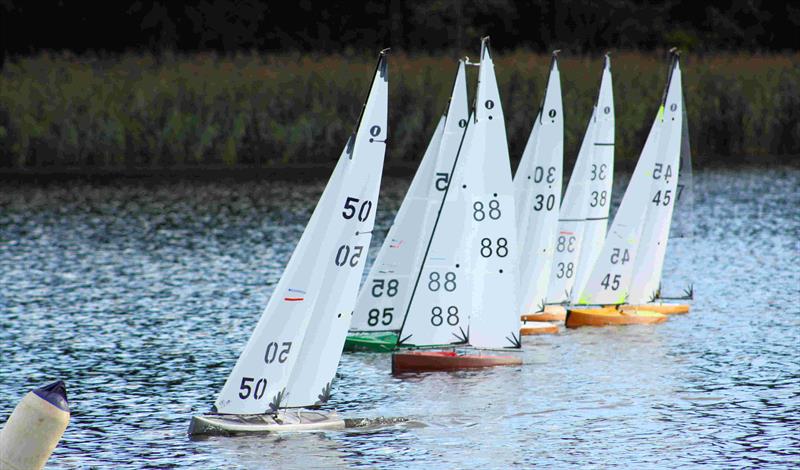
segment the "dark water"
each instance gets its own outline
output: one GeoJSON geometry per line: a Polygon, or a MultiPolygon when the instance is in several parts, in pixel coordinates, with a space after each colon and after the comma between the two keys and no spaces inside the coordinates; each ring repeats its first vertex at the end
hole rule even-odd
{"type": "MultiPolygon", "coordinates": [[[[690,249],[669,250],[665,281],[679,285],[695,282],[693,312],[662,325],[566,331],[557,336],[526,338],[523,367],[392,378],[388,354],[350,354],[343,357],[332,403],[345,418],[402,417],[410,422],[336,432],[190,440],[185,433],[191,416],[208,410],[256,322],[308,217],[323,183],[249,182],[116,182],[101,184],[70,182],[44,185],[0,183],[0,423],[27,390],[58,378],[67,381],[73,412],[71,424],[50,462],[53,468],[195,466],[199,468],[419,467],[434,468],[501,468],[538,465],[561,467],[589,466],[666,467],[705,465],[720,467],[780,467],[800,465],[800,171],[785,168],[700,171],[696,175],[697,235],[690,249]]],[[[379,225],[385,229],[406,187],[407,180],[388,179],[381,200],[379,225]]]]}

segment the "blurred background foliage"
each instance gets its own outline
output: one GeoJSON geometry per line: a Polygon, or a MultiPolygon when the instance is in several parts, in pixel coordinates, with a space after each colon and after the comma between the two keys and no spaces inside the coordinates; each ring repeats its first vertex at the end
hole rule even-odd
{"type": "Polygon", "coordinates": [[[155,1],[81,2],[64,0],[57,2],[0,0],[0,169],[71,167],[136,168],[279,165],[328,163],[338,155],[361,109],[377,50],[392,45],[389,163],[410,165],[420,158],[436,120],[445,106],[458,56],[477,56],[480,36],[491,34],[513,159],[520,156],[543,92],[551,50],[560,47],[566,121],[566,161],[573,160],[597,92],[602,53],[612,49],[617,122],[617,160],[633,165],[657,106],[664,80],[664,49],[675,44],[684,50],[685,91],[694,153],[700,162],[758,161],[764,157],[800,155],[800,59],[797,36],[800,26],[800,6],[787,2],[748,0],[695,2],[536,0],[527,2],[454,0],[331,2],[296,1],[282,4],[232,0],[180,2],[155,1]]]}
{"type": "MultiPolygon", "coordinates": [[[[330,162],[338,156],[360,112],[374,67],[374,56],[240,53],[231,57],[197,53],[188,55],[164,55],[158,60],[150,55],[128,54],[113,59],[63,54],[41,54],[7,64],[0,77],[0,166],[8,168],[68,166],[149,167],[309,164],[330,162]]],[[[698,162],[757,160],[760,156],[800,155],[800,54],[754,56],[735,54],[720,55],[683,58],[685,91],[693,150],[698,162]]],[[[438,118],[446,106],[457,61],[452,57],[397,54],[390,55],[390,164],[418,161],[438,118]]],[[[612,54],[616,115],[617,159],[623,164],[634,164],[658,106],[665,79],[666,61],[658,54],[629,53],[612,54]]],[[[512,158],[521,156],[545,87],[550,57],[524,50],[495,55],[496,65],[512,158]]],[[[560,62],[566,123],[566,160],[574,159],[599,86],[602,56],[562,56],[560,62]]],[[[473,84],[477,69],[469,68],[473,84]]]]}

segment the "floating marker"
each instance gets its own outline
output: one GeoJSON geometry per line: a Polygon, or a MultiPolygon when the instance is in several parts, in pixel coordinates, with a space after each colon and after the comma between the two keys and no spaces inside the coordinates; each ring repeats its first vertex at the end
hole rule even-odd
{"type": "Polygon", "coordinates": [[[18,470],[39,469],[43,468],[62,436],[69,422],[70,414],[64,381],[57,381],[49,385],[29,392],[17,405],[0,433],[0,469],[18,470]]]}

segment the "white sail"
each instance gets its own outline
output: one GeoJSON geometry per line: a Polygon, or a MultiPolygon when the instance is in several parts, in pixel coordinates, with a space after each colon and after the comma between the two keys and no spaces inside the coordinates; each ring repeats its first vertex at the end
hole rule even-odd
{"type": "Polygon", "coordinates": [[[435,217],[450,179],[450,173],[468,120],[468,108],[465,70],[463,62],[459,62],[458,68],[448,108],[441,118],[406,195],[358,297],[350,331],[364,332],[371,331],[397,331],[401,327],[405,311],[421,260],[430,237],[435,217]]]}
{"type": "Polygon", "coordinates": [[[615,115],[610,57],[606,55],[599,94],[594,117],[595,122],[594,143],[589,178],[589,188],[584,203],[588,204],[577,263],[576,262],[574,282],[571,287],[564,289],[570,292],[571,301],[577,300],[577,293],[581,292],[602,250],[607,231],[613,181],[615,133],[615,115]]]}
{"type": "MultiPolygon", "coordinates": [[[[674,183],[677,176],[677,166],[673,161],[677,156],[668,154],[669,149],[675,146],[668,141],[674,139],[675,128],[675,112],[680,110],[680,104],[671,110],[675,100],[674,85],[670,79],[665,90],[664,98],[649,133],[638,162],[624,196],[605,241],[603,249],[584,288],[577,299],[579,304],[619,304],[627,302],[638,251],[648,252],[652,247],[640,245],[647,220],[657,194],[659,206],[653,214],[663,214],[661,208],[671,206],[674,201],[674,188],[664,200],[664,189],[660,185],[668,179],[674,183]],[[666,175],[667,165],[670,165],[670,175],[666,175]],[[665,103],[669,104],[665,110],[665,103]]],[[[678,114],[677,129],[678,145],[680,142],[680,114],[678,114]]],[[[680,87],[680,78],[676,86],[680,87]]]]}
{"type": "Polygon", "coordinates": [[[610,58],[605,56],[599,94],[591,115],[560,210],[558,228],[547,296],[547,303],[561,303],[569,300],[579,278],[586,278],[602,247],[607,224],[613,174],[614,120],[613,100],[610,65],[610,58]]]}
{"type": "Polygon", "coordinates": [[[454,165],[451,182],[440,207],[400,334],[401,344],[430,345],[467,342],[478,348],[519,347],[519,322],[516,310],[516,231],[514,203],[504,121],[493,65],[486,38],[482,44],[481,60],[475,106],[454,165]]]}
{"type": "Polygon", "coordinates": [[[349,140],[303,234],[254,331],[215,402],[217,412],[225,414],[255,414],[269,412],[286,405],[288,397],[294,406],[307,406],[322,401],[318,395],[325,396],[322,385],[307,391],[299,391],[295,385],[312,382],[329,383],[333,376],[341,351],[369,245],[376,207],[386,140],[387,78],[386,57],[381,54],[371,90],[356,132],[349,140]],[[317,332],[323,323],[328,330],[322,339],[317,332]],[[311,381],[306,374],[319,375],[311,381]]]}
{"type": "Polygon", "coordinates": [[[639,248],[638,248],[627,302],[635,304],[650,302],[657,296],[660,282],[677,192],[682,138],[683,114],[682,83],[679,63],[676,55],[670,79],[666,100],[659,151],[661,157],[652,172],[652,184],[639,248]]]}
{"type": "Polygon", "coordinates": [[[659,290],[659,299],[664,298],[675,300],[688,300],[692,298],[693,292],[691,277],[694,271],[693,261],[694,257],[690,254],[692,249],[695,223],[694,218],[694,188],[687,111],[684,100],[679,179],[676,191],[676,198],[670,230],[669,243],[669,249],[672,256],[666,258],[659,290]]]}
{"type": "Polygon", "coordinates": [[[593,151],[596,129],[596,106],[592,112],[586,130],[559,213],[555,244],[555,250],[551,264],[549,284],[546,297],[546,303],[561,303],[569,298],[569,293],[575,280],[589,205],[588,200],[593,151]]]}
{"type": "Polygon", "coordinates": [[[521,251],[519,266],[520,305],[517,310],[522,313],[539,311],[545,303],[558,223],[563,171],[563,112],[560,81],[557,58],[554,53],[547,86],[543,101],[514,178],[514,194],[517,207],[518,229],[521,251]]]}

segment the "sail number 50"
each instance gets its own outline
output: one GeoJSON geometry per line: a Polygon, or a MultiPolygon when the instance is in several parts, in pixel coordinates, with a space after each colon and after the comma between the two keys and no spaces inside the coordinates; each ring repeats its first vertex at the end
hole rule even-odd
{"type": "Polygon", "coordinates": [[[256,381],[251,377],[243,377],[240,386],[239,398],[244,400],[252,396],[252,398],[257,400],[263,397],[267,384],[266,378],[261,378],[256,381]],[[255,381],[254,386],[250,385],[255,381]]]}
{"type": "Polygon", "coordinates": [[[282,342],[282,348],[278,354],[279,346],[277,342],[270,342],[267,346],[265,351],[264,360],[266,364],[271,364],[277,359],[279,363],[284,363],[288,359],[288,355],[292,346],[292,342],[282,342]]]}
{"type": "Polygon", "coordinates": [[[371,211],[372,206],[372,202],[368,200],[363,201],[359,208],[358,204],[360,200],[354,197],[347,197],[342,214],[345,219],[351,219],[357,214],[359,221],[363,222],[367,220],[371,211]]]}
{"type": "Polygon", "coordinates": [[[335,264],[338,266],[344,266],[347,264],[352,267],[356,267],[357,266],[364,247],[362,246],[354,246],[352,257],[351,252],[350,246],[346,245],[341,245],[338,250],[335,257],[335,264]]]}

